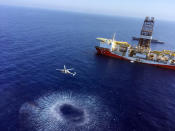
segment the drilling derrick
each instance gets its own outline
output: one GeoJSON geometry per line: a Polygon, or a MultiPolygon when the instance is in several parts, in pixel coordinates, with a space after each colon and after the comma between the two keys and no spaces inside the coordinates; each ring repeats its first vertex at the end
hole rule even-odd
{"type": "Polygon", "coordinates": [[[142,49],[150,49],[150,45],[152,38],[153,29],[154,25],[154,17],[148,18],[150,17],[146,17],[143,25],[142,28],[139,41],[138,46],[142,49]]]}
{"type": "Polygon", "coordinates": [[[175,70],[175,51],[167,50],[157,51],[159,50],[151,50],[151,48],[150,43],[155,40],[151,38],[153,37],[152,36],[154,24],[154,17],[146,17],[143,24],[140,35],[140,37],[135,38],[139,41],[137,46],[133,46],[127,42],[120,41],[116,41],[114,38],[115,38],[115,34],[113,38],[114,39],[101,38],[97,38],[100,42],[99,41],[99,45],[95,46],[96,49],[98,54],[99,54],[112,57],[119,59],[130,61],[132,63],[139,63],[166,68],[175,70]]]}

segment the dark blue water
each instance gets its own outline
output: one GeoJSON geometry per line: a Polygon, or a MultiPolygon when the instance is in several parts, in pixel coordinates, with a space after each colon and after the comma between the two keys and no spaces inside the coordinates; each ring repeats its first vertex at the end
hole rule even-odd
{"type": "MultiPolygon", "coordinates": [[[[94,47],[97,44],[96,37],[112,37],[113,32],[117,33],[116,39],[126,41],[132,44],[137,44],[131,40],[131,36],[138,36],[142,25],[143,19],[89,15],[55,11],[10,7],[2,7],[0,9],[0,88],[0,130],[5,131],[16,131],[21,129],[20,118],[20,109],[23,104],[27,102],[31,102],[49,93],[71,92],[87,96],[94,96],[101,100],[101,105],[96,104],[102,109],[104,105],[110,114],[110,117],[104,122],[108,126],[102,127],[97,127],[98,130],[113,131],[117,130],[122,131],[163,131],[167,130],[171,131],[175,130],[175,71],[171,70],[154,67],[148,65],[134,64],[107,57],[96,55],[96,51],[94,47]],[[77,73],[76,77],[62,74],[54,70],[57,68],[62,68],[64,64],[71,68],[72,66],[77,73]]],[[[152,49],[175,49],[174,37],[175,31],[175,23],[157,20],[153,37],[166,42],[164,45],[156,44],[152,45],[152,49]]],[[[21,130],[29,130],[26,126],[21,130]]],[[[104,118],[103,113],[102,111],[100,115],[104,118]]],[[[91,106],[92,109],[97,107],[91,106]]],[[[99,115],[99,113],[93,113],[99,115]]]]}

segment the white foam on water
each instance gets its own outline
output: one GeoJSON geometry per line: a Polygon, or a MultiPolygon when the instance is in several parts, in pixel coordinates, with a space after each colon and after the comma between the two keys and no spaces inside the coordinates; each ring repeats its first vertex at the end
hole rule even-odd
{"type": "MultiPolygon", "coordinates": [[[[19,113],[21,118],[22,118],[23,123],[22,127],[23,126],[27,128],[29,127],[33,129],[38,131],[42,130],[51,131],[65,131],[72,130],[70,131],[84,130],[82,131],[91,130],[103,130],[108,128],[109,127],[111,115],[107,107],[101,102],[100,98],[88,95],[82,95],[70,92],[65,92],[67,93],[55,93],[41,97],[33,102],[33,104],[29,103],[24,103],[20,109],[19,113]],[[64,118],[59,108],[65,104],[70,105],[76,109],[81,111],[83,116],[80,116],[84,119],[78,119],[79,121],[70,121],[69,118],[67,119],[64,118]]],[[[76,118],[80,118],[80,117],[76,117],[75,120],[76,120],[76,118]]]]}

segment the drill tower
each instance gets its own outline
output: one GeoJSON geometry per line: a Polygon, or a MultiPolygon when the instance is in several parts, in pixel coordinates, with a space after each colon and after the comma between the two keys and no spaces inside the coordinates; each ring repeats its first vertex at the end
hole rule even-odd
{"type": "Polygon", "coordinates": [[[150,17],[146,17],[144,21],[144,24],[143,24],[141,32],[139,41],[138,46],[142,48],[143,50],[143,48],[148,49],[150,49],[150,45],[152,38],[153,29],[154,25],[154,17],[148,18],[150,17]]]}

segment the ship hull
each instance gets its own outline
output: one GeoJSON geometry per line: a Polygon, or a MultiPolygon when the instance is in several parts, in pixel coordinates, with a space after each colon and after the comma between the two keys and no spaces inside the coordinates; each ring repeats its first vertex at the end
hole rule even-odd
{"type": "Polygon", "coordinates": [[[121,56],[111,53],[109,49],[105,48],[102,48],[97,46],[95,47],[97,51],[97,54],[102,55],[113,57],[119,59],[128,60],[129,62],[129,59],[127,59],[121,56]]]}
{"type": "MultiPolygon", "coordinates": [[[[96,47],[97,53],[97,54],[102,55],[108,56],[119,59],[130,61],[132,61],[132,59],[127,58],[123,56],[122,56],[112,53],[111,52],[109,49],[96,46],[95,49],[96,47]]],[[[134,62],[146,64],[159,67],[170,69],[175,70],[175,65],[169,65],[165,64],[167,65],[163,64],[157,64],[147,63],[149,62],[145,63],[136,61],[134,62]]]]}

